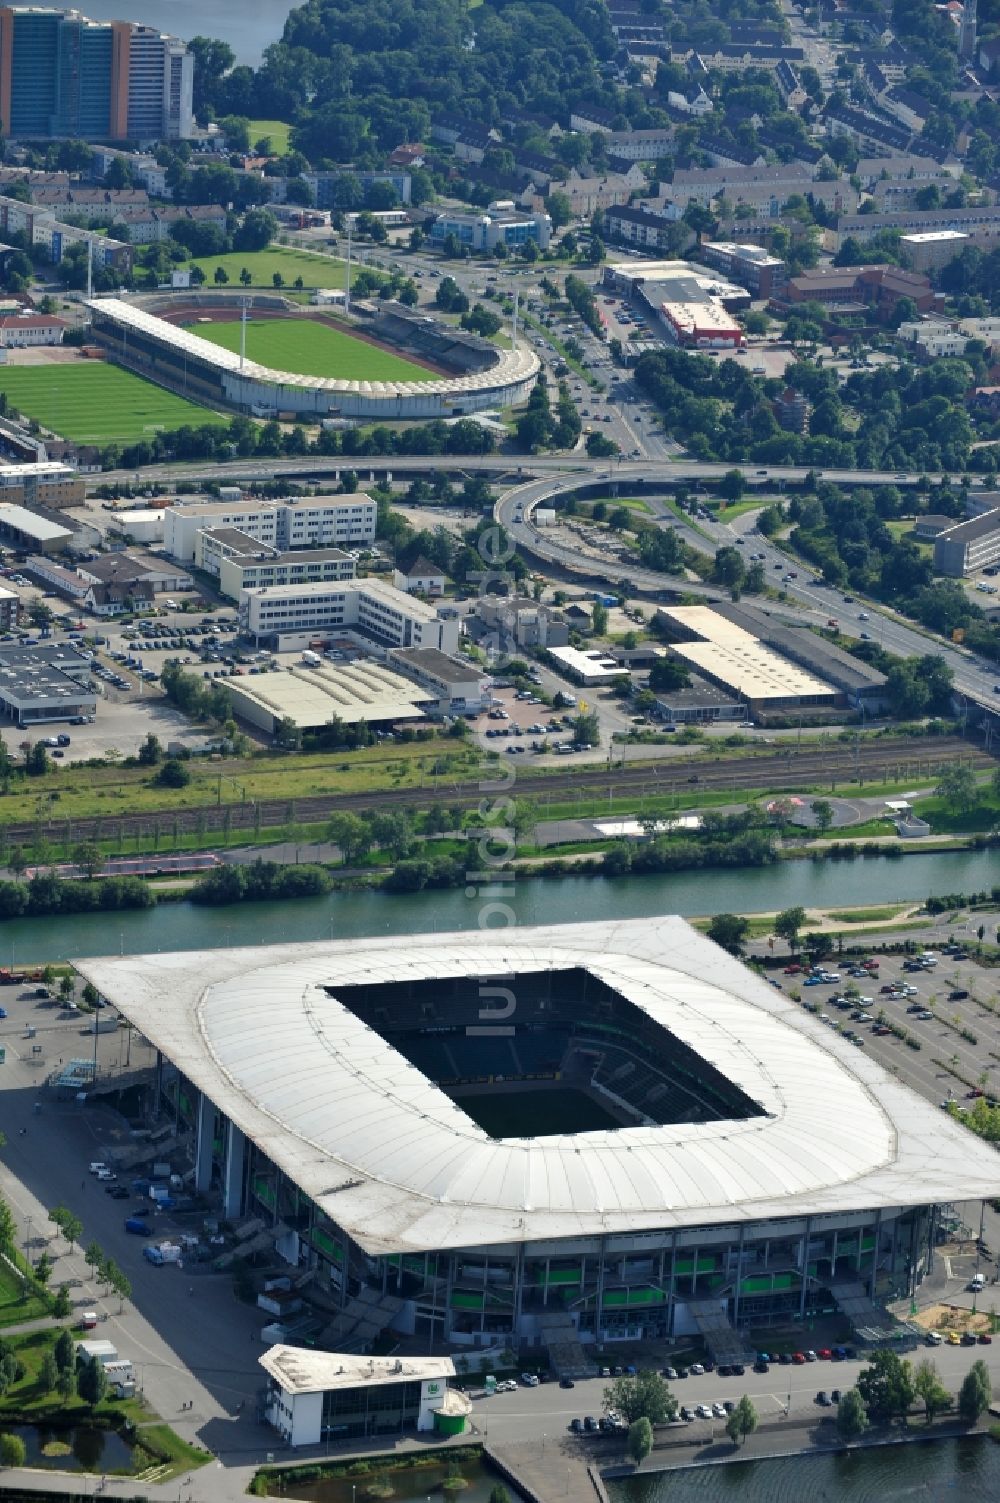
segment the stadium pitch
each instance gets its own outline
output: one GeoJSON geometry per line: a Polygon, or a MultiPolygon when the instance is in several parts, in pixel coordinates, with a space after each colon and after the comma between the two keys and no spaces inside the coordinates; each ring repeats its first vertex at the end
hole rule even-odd
{"type": "MultiPolygon", "coordinates": [[[[411,381],[428,382],[440,379],[435,373],[386,349],[333,328],[329,324],[303,319],[248,320],[246,328],[246,358],[275,369],[322,378],[368,381],[411,381]]],[[[233,352],[240,350],[241,328],[236,320],[215,323],[199,323],[189,326],[192,333],[233,352]]]]}

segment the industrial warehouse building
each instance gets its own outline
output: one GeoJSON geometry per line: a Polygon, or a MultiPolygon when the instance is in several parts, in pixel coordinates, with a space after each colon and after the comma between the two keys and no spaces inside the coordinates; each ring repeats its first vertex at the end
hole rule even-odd
{"type": "Polygon", "coordinates": [[[885,702],[885,675],[815,633],[783,623],[778,619],[749,607],[720,604],[716,606],[659,607],[657,617],[674,653],[696,673],[721,689],[757,717],[803,710],[834,710],[848,706],[876,713],[885,702]]]}
{"type": "Polygon", "coordinates": [[[70,645],[62,646],[43,644],[32,648],[2,644],[0,648],[0,711],[21,727],[48,722],[67,721],[76,716],[96,713],[96,691],[91,687],[90,662],[70,645]]]}
{"type": "Polygon", "coordinates": [[[595,1343],[702,1335],[716,1361],[743,1361],[747,1325],[795,1320],[835,1307],[868,1340],[907,1335],[885,1312],[885,1301],[911,1296],[933,1262],[936,1205],[997,1196],[1000,1170],[994,1150],[677,917],[634,920],[380,938],[79,960],[76,968],[153,1044],[153,1112],[171,1123],[200,1192],[214,1197],[222,1215],[259,1217],[270,1245],[328,1316],[318,1343],[340,1353],[403,1337],[410,1345],[544,1347],[559,1374],[590,1373],[595,1343]]]}
{"type": "Polygon", "coordinates": [[[366,660],[350,663],[319,662],[311,665],[298,664],[284,670],[227,680],[235,716],[273,735],[283,720],[290,719],[301,730],[318,729],[336,720],[348,725],[363,721],[371,727],[421,719],[436,697],[433,691],[424,691],[412,681],[376,662],[366,660]]]}

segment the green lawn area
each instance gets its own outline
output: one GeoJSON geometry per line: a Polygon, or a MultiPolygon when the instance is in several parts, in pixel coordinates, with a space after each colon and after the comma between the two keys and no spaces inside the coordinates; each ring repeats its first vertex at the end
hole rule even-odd
{"type": "MultiPolygon", "coordinates": [[[[245,268],[251,272],[251,286],[264,287],[273,291],[273,277],[276,272],[282,276],[286,288],[290,289],[300,275],[306,288],[343,288],[345,284],[346,263],[331,256],[312,254],[272,244],[268,249],[258,252],[235,252],[212,257],[197,258],[190,264],[198,266],[205,272],[208,288],[212,288],[216,268],[220,266],[226,271],[231,287],[240,288],[240,272],[245,268]]],[[[352,284],[360,269],[352,269],[352,284]]]]}
{"type": "Polygon", "coordinates": [[[89,443],[131,442],[150,436],[157,429],[175,429],[182,426],[223,423],[226,419],[211,410],[184,399],[117,366],[94,360],[41,366],[0,366],[0,389],[14,407],[52,431],[68,439],[89,443]]]}
{"type": "Polygon", "coordinates": [[[0,1262],[0,1326],[10,1326],[47,1316],[50,1312],[42,1296],[32,1287],[24,1294],[24,1283],[13,1271],[6,1262],[0,1262]]]}
{"type": "Polygon", "coordinates": [[[294,757],[267,755],[222,761],[195,759],[190,764],[191,782],[186,788],[172,789],[155,785],[155,770],[139,767],[61,766],[42,776],[13,785],[3,804],[5,823],[35,818],[39,799],[59,795],[54,804],[61,817],[72,819],[101,815],[112,817],[121,812],[162,812],[165,832],[174,809],[217,802],[220,776],[223,803],[251,799],[290,801],[323,793],[356,792],[396,787],[439,788],[441,801],[447,802],[452,782],[481,775],[477,750],[444,737],[432,742],[374,746],[358,752],[308,754],[294,757]]]}
{"type": "MultiPolygon", "coordinates": [[[[248,320],[246,328],[246,357],[274,368],[312,376],[353,380],[430,381],[437,379],[433,373],[401,357],[324,324],[304,319],[248,320]]],[[[242,327],[236,321],[191,325],[192,332],[230,351],[239,351],[242,327]]]]}
{"type": "Polygon", "coordinates": [[[264,119],[251,119],[249,123],[249,134],[251,147],[262,137],[267,136],[271,137],[271,145],[272,153],[279,155],[286,155],[289,149],[289,138],[292,126],[284,121],[264,119]]]}

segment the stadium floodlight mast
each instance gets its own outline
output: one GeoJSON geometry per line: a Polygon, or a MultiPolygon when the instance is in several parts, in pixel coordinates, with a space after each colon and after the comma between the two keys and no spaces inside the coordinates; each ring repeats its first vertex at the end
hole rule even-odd
{"type": "Polygon", "coordinates": [[[240,298],[241,316],[240,355],[240,371],[243,372],[245,362],[246,334],[247,313],[252,306],[253,300],[251,296],[245,296],[240,298]]]}
{"type": "Polygon", "coordinates": [[[516,350],[517,346],[519,306],[519,287],[515,286],[513,294],[512,328],[511,339],[512,349],[516,350]]]}
{"type": "Polygon", "coordinates": [[[351,276],[352,248],[352,232],[353,222],[349,214],[347,220],[347,254],[345,288],[345,313],[350,314],[351,276]]]}

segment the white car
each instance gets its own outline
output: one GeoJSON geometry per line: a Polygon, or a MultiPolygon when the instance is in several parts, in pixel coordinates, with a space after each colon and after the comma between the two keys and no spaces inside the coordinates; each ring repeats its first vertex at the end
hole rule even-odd
{"type": "Polygon", "coordinates": [[[521,1373],[521,1383],[525,1386],[532,1387],[539,1386],[539,1379],[537,1375],[528,1373],[521,1373]]]}
{"type": "Polygon", "coordinates": [[[89,1172],[93,1175],[97,1175],[104,1171],[108,1171],[108,1166],[102,1161],[92,1161],[89,1165],[89,1172]]]}
{"type": "Polygon", "coordinates": [[[701,1419],[713,1419],[713,1412],[710,1406],[706,1404],[697,1405],[695,1412],[701,1419]]]}
{"type": "Polygon", "coordinates": [[[693,1376],[704,1375],[705,1369],[702,1364],[695,1362],[689,1369],[689,1373],[693,1376]]]}
{"type": "Polygon", "coordinates": [[[96,1177],[99,1182],[110,1182],[117,1180],[117,1174],[112,1170],[105,1166],[97,1171],[96,1177]]]}

